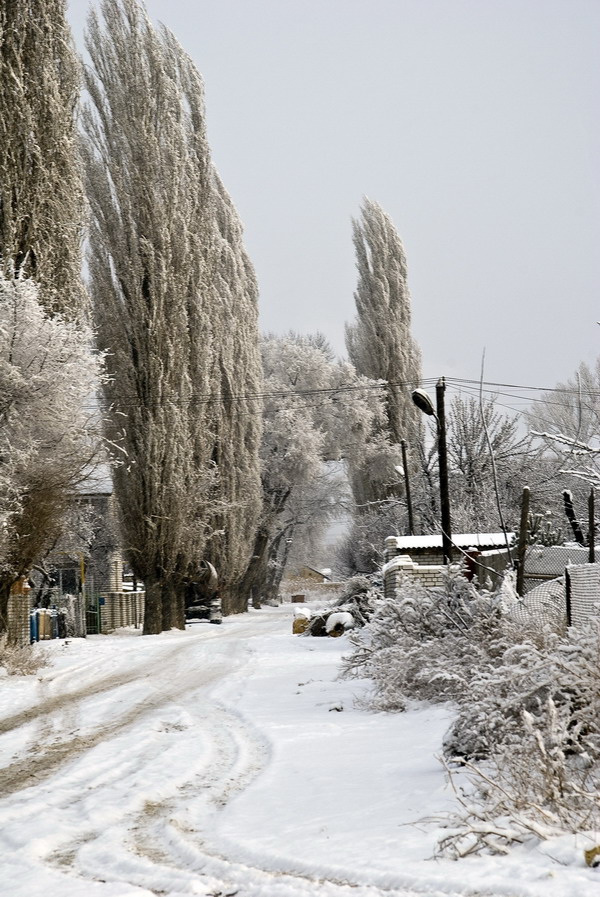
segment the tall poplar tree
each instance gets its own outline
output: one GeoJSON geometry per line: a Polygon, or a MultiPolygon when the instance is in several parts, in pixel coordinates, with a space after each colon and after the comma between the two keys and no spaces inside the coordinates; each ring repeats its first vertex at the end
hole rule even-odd
{"type": "Polygon", "coordinates": [[[194,422],[210,393],[210,373],[214,351],[210,309],[200,299],[208,294],[206,256],[210,163],[204,125],[203,87],[199,75],[168,30],[156,31],[136,0],[102,0],[103,31],[95,12],[90,13],[86,42],[92,65],[86,72],[86,84],[91,100],[83,115],[87,189],[92,213],[89,260],[91,290],[100,347],[108,351],[107,368],[112,378],[105,388],[108,434],[123,462],[114,469],[114,483],[121,510],[124,543],[129,561],[146,588],[145,633],[184,625],[184,583],[191,559],[202,551],[206,535],[205,497],[212,445],[211,433],[194,422]]]}
{"type": "Polygon", "coordinates": [[[4,0],[0,6],[0,266],[5,275],[33,277],[40,285],[40,300],[50,313],[60,312],[70,318],[78,317],[85,303],[81,280],[81,241],[84,211],[82,180],[78,158],[75,112],[79,93],[79,67],[66,17],[66,0],[4,0]]]}
{"type": "MultiPolygon", "coordinates": [[[[411,301],[408,287],[406,258],[402,242],[391,219],[377,203],[365,197],[362,204],[360,220],[353,220],[353,241],[355,246],[358,281],[354,296],[357,315],[354,323],[346,325],[346,345],[351,360],[359,373],[371,378],[386,380],[386,421],[377,436],[382,446],[374,455],[389,455],[389,445],[397,447],[397,464],[401,459],[399,445],[404,439],[416,455],[420,452],[423,431],[422,416],[411,400],[411,392],[418,384],[421,377],[421,357],[419,348],[411,333],[411,301]]],[[[370,471],[357,469],[356,473],[361,482],[354,484],[363,501],[385,499],[390,479],[388,465],[384,464],[383,480],[378,474],[364,487],[370,471]]]]}
{"type": "Polygon", "coordinates": [[[115,486],[122,510],[124,538],[130,562],[146,588],[146,632],[183,625],[183,597],[186,580],[196,577],[200,560],[212,560],[220,575],[227,610],[243,609],[235,590],[250,553],[260,502],[259,460],[261,371],[258,349],[256,280],[242,243],[240,221],[211,161],[206,137],[202,79],[169,30],[155,30],[138,0],[102,0],[103,30],[95,13],[90,16],[86,43],[93,63],[85,77],[92,104],[84,111],[84,154],[92,216],[90,239],[90,279],[100,343],[109,351],[108,364],[114,378],[105,391],[110,437],[124,460],[115,470],[115,486]]]}
{"type": "Polygon", "coordinates": [[[262,403],[263,377],[258,336],[258,288],[254,269],[242,241],[242,227],[236,210],[216,171],[213,171],[213,236],[208,256],[209,276],[214,295],[214,323],[219,329],[211,373],[211,386],[214,392],[209,409],[214,440],[212,458],[217,470],[212,495],[209,534],[203,555],[218,570],[221,598],[225,613],[246,611],[248,599],[242,580],[253,551],[254,537],[261,508],[260,452],[262,428],[262,403]]]}
{"type": "Polygon", "coordinates": [[[346,326],[346,344],[350,358],[359,372],[371,378],[387,380],[388,385],[387,426],[391,442],[397,444],[403,439],[409,441],[420,440],[422,432],[421,415],[411,401],[410,389],[416,387],[421,377],[421,352],[411,333],[411,301],[407,279],[407,264],[403,244],[391,219],[377,202],[365,198],[362,203],[360,220],[353,220],[353,241],[355,246],[358,281],[354,296],[357,314],[356,322],[346,326]]]}

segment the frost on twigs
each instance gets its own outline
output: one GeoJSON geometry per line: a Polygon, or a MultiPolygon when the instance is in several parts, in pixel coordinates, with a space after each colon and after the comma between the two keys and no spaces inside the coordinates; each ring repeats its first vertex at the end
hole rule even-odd
{"type": "Polygon", "coordinates": [[[552,836],[589,831],[600,828],[600,621],[596,620],[584,628],[572,628],[565,638],[554,637],[536,648],[532,643],[514,646],[494,671],[481,671],[473,678],[471,698],[462,704],[454,729],[455,736],[462,733],[463,742],[467,731],[488,749],[484,763],[464,760],[458,772],[446,763],[461,809],[448,822],[452,831],[441,841],[441,849],[456,856],[487,850],[503,853],[510,844],[534,837],[543,840],[552,836]],[[456,781],[464,776],[467,781],[461,788],[456,781]]]}
{"type": "Polygon", "coordinates": [[[35,282],[24,277],[6,278],[0,274],[0,524],[3,533],[0,542],[0,630],[5,628],[9,588],[16,578],[29,572],[33,564],[64,535],[68,528],[72,499],[83,481],[92,473],[100,458],[100,422],[93,395],[102,378],[102,357],[92,351],[90,330],[57,314],[50,318],[40,303],[40,288],[35,282]]]}
{"type": "Polygon", "coordinates": [[[7,636],[3,634],[0,638],[0,667],[9,675],[32,675],[36,673],[47,664],[47,657],[41,646],[19,646],[9,642],[7,636]]]}
{"type": "Polygon", "coordinates": [[[354,651],[346,660],[346,673],[369,677],[374,682],[370,705],[379,710],[403,710],[410,699],[438,702],[460,699],[468,689],[474,671],[489,654],[493,656],[502,650],[503,634],[499,624],[500,614],[497,600],[486,593],[479,593],[460,573],[448,572],[444,587],[428,589],[410,578],[403,579],[395,598],[382,601],[368,625],[353,637],[354,651]]]}
{"type": "Polygon", "coordinates": [[[369,707],[389,711],[406,709],[411,700],[454,703],[456,716],[443,741],[444,762],[457,798],[457,811],[442,821],[447,830],[439,849],[457,858],[480,852],[506,853],[514,843],[600,829],[600,619],[592,619],[584,626],[570,628],[564,636],[544,629],[540,620],[517,626],[505,612],[502,596],[479,592],[462,577],[449,571],[443,588],[427,590],[410,579],[403,580],[394,599],[383,601],[368,625],[351,636],[355,650],[346,660],[346,673],[371,677],[373,686],[369,707]]]}

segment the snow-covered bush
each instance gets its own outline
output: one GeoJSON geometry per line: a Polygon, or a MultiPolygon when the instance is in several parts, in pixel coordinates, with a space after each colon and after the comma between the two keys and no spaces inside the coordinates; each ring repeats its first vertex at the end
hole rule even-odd
{"type": "Polygon", "coordinates": [[[395,598],[383,601],[366,628],[352,637],[355,650],[345,663],[346,673],[370,677],[373,681],[372,706],[383,710],[403,710],[410,698],[433,701],[460,700],[468,690],[475,671],[501,655],[506,646],[498,601],[487,593],[480,593],[458,572],[448,570],[443,587],[427,589],[417,581],[407,578],[402,583],[395,598]]]}
{"type": "Polygon", "coordinates": [[[488,849],[502,853],[510,843],[523,841],[532,836],[543,838],[566,832],[578,832],[600,828],[600,620],[587,626],[571,628],[565,638],[552,637],[540,648],[528,642],[507,651],[493,675],[483,672],[473,677],[471,698],[463,703],[452,736],[464,745],[470,738],[474,749],[484,747],[489,754],[483,764],[465,763],[469,786],[457,791],[462,810],[450,823],[454,829],[442,842],[441,847],[457,856],[488,849]]]}
{"type": "Polygon", "coordinates": [[[405,709],[410,699],[454,702],[457,715],[444,741],[445,764],[453,780],[461,810],[446,822],[449,830],[440,847],[458,857],[484,849],[503,852],[511,842],[600,828],[600,620],[591,621],[586,627],[572,627],[564,634],[544,628],[540,620],[517,625],[505,609],[511,595],[502,590],[496,594],[480,593],[460,574],[448,571],[443,589],[427,589],[407,577],[393,600],[384,600],[368,625],[351,635],[355,651],[346,660],[346,673],[371,677],[374,691],[369,706],[389,711],[405,709]]]}
{"type": "Polygon", "coordinates": [[[0,669],[4,670],[7,675],[32,675],[36,673],[42,668],[47,665],[48,659],[43,647],[39,645],[29,646],[20,646],[10,642],[6,634],[0,636],[0,669]]]}

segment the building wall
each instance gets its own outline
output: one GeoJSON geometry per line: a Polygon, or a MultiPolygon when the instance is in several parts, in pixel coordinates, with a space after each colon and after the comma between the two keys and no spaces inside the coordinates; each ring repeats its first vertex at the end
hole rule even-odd
{"type": "Polygon", "coordinates": [[[100,622],[100,633],[106,634],[122,627],[133,626],[140,629],[143,625],[144,615],[145,593],[141,591],[134,592],[126,591],[106,593],[99,598],[100,622]]]}
{"type": "MultiPolygon", "coordinates": [[[[446,568],[442,562],[442,555],[433,549],[414,551],[410,554],[399,554],[395,536],[386,539],[384,555],[387,561],[383,568],[384,592],[387,599],[395,597],[401,578],[407,576],[418,581],[426,588],[443,586],[446,568]]],[[[509,553],[506,549],[494,550],[480,552],[475,559],[482,567],[474,567],[480,585],[486,588],[493,589],[498,586],[506,569],[510,563],[509,553]]],[[[455,570],[464,569],[461,562],[450,566],[455,570]]]]}
{"type": "Polygon", "coordinates": [[[30,623],[31,601],[30,592],[19,594],[11,594],[8,603],[8,629],[7,633],[9,642],[22,647],[30,644],[30,623]]]}
{"type": "Polygon", "coordinates": [[[427,565],[416,563],[407,555],[398,555],[390,560],[383,569],[384,596],[389,599],[395,598],[402,579],[408,577],[420,583],[423,587],[428,588],[438,587],[443,585],[445,573],[447,569],[444,564],[432,565],[427,565]]]}

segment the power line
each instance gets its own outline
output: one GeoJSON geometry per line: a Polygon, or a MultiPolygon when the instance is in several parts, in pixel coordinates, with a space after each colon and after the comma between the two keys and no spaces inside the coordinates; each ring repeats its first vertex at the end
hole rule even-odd
{"type": "MultiPolygon", "coordinates": [[[[162,406],[195,406],[217,404],[224,406],[238,402],[294,401],[320,397],[324,402],[301,406],[307,408],[325,407],[347,394],[383,392],[390,388],[412,388],[415,381],[386,381],[379,382],[293,390],[278,390],[224,395],[203,393],[185,398],[176,396],[156,398],[145,401],[134,393],[114,394],[107,397],[117,410],[132,408],[154,408],[162,406]]],[[[445,379],[446,385],[451,389],[475,396],[482,390],[488,396],[497,400],[498,396],[527,403],[527,408],[536,401],[535,397],[507,391],[514,390],[561,395],[582,396],[600,399],[600,391],[560,387],[543,387],[450,377],[445,379]]],[[[278,408],[261,408],[236,412],[241,415],[263,414],[268,415],[293,410],[293,404],[278,408]]],[[[496,404],[518,415],[524,414],[522,409],[495,400],[496,404]]],[[[433,386],[441,378],[425,378],[418,381],[421,387],[433,386]]],[[[543,399],[543,405],[562,407],[564,402],[543,399]]],[[[98,403],[84,407],[98,409],[98,403]]]]}

